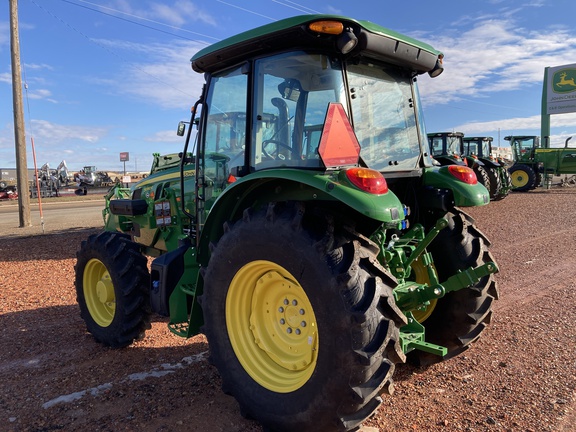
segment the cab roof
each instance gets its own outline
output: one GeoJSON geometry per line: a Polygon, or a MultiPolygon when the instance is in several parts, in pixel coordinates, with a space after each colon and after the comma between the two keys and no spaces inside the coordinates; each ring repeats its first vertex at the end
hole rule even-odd
{"type": "Polygon", "coordinates": [[[317,34],[309,29],[309,24],[319,21],[338,21],[343,23],[346,32],[352,32],[358,40],[357,46],[345,56],[355,56],[359,55],[393,64],[410,69],[418,73],[425,73],[435,68],[438,59],[443,57],[442,53],[425,43],[401,34],[368,21],[358,20],[336,15],[322,15],[302,15],[282,20],[244,32],[211,45],[199,51],[191,59],[193,70],[200,73],[219,71],[257,56],[268,55],[290,49],[314,50],[331,54],[341,54],[337,46],[338,35],[317,34]]]}

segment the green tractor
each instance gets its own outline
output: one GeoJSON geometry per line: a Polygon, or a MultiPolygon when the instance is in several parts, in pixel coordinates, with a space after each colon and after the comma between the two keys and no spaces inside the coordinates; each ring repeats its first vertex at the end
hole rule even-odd
{"type": "Polygon", "coordinates": [[[514,163],[509,169],[511,177],[512,187],[513,191],[526,191],[536,188],[541,182],[541,164],[536,161],[535,156],[535,150],[540,147],[540,141],[539,136],[507,136],[503,139],[510,141],[514,163]]]}
{"type": "Polygon", "coordinates": [[[463,142],[464,134],[460,132],[436,132],[427,134],[431,153],[434,159],[442,166],[449,165],[457,165],[468,166],[473,169],[479,182],[491,192],[491,200],[495,196],[492,192],[491,183],[483,162],[476,157],[472,156],[466,154],[463,142]]]}
{"type": "Polygon", "coordinates": [[[244,415],[260,422],[267,431],[353,431],[380,406],[382,392],[391,392],[395,365],[408,361],[424,365],[451,358],[467,350],[489,324],[498,289],[494,276],[498,269],[488,249],[489,242],[462,208],[489,204],[489,194],[466,166],[437,167],[429,156],[416,80],[420,74],[440,75],[442,54],[430,46],[367,21],[327,15],[307,15],[283,20],[237,35],[201,50],[191,59],[193,71],[204,74],[206,82],[189,121],[179,123],[178,134],[187,136],[181,154],[155,155],[150,175],[127,190],[117,186],[109,192],[104,212],[105,230],[84,240],[77,254],[75,283],[81,315],[94,339],[116,349],[130,345],[149,328],[152,313],[168,316],[170,332],[186,338],[204,332],[210,345],[210,360],[222,376],[223,390],[236,398],[244,415]]]}
{"type": "Polygon", "coordinates": [[[482,163],[490,181],[490,195],[493,200],[500,200],[505,198],[510,192],[512,187],[511,182],[511,177],[504,160],[498,158],[493,155],[492,148],[493,137],[463,137],[463,153],[468,157],[482,163]]]}
{"type": "Polygon", "coordinates": [[[563,148],[549,148],[548,138],[546,139],[543,147],[540,146],[540,140],[538,136],[508,136],[504,139],[510,141],[514,160],[514,164],[509,169],[512,181],[512,187],[514,191],[527,191],[535,188],[541,185],[543,180],[546,186],[550,186],[552,175],[571,174],[576,174],[576,148],[572,147],[568,147],[569,142],[572,137],[567,138],[563,148]]]}

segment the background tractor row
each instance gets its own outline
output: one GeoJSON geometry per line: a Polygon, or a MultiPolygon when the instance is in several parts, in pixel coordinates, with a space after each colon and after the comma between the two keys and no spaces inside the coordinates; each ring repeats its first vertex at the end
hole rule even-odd
{"type": "Polygon", "coordinates": [[[169,316],[169,330],[184,338],[203,332],[209,341],[210,361],[221,374],[223,390],[237,399],[242,413],[272,431],[353,431],[380,406],[382,392],[391,392],[395,365],[408,361],[424,365],[449,359],[468,349],[490,322],[493,302],[497,297],[496,264],[488,249],[489,242],[462,208],[489,204],[489,193],[466,166],[436,166],[429,154],[416,80],[426,73],[435,78],[442,72],[442,54],[428,45],[372,23],[331,15],[308,15],[282,20],[235,36],[201,50],[191,59],[193,71],[204,74],[206,82],[189,121],[179,123],[178,134],[187,136],[182,153],[155,156],[150,175],[127,190],[117,184],[107,196],[104,231],[85,240],[77,254],[75,285],[82,318],[95,339],[107,346],[121,348],[131,344],[149,328],[152,313],[169,316]]]}
{"type": "Polygon", "coordinates": [[[479,182],[489,189],[491,200],[500,200],[506,197],[511,189],[511,180],[506,161],[493,155],[492,148],[493,137],[466,137],[460,132],[437,132],[428,134],[428,138],[431,154],[440,165],[460,165],[472,167],[479,182]]]}

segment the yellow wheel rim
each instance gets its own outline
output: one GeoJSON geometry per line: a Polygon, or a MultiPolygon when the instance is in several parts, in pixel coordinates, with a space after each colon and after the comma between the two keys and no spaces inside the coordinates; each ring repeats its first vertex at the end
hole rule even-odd
{"type": "Polygon", "coordinates": [[[248,263],[237,272],[230,285],[226,300],[226,317],[227,329],[234,352],[247,373],[258,383],[269,390],[280,393],[287,393],[302,387],[310,378],[316,365],[318,354],[318,336],[317,323],[312,306],[304,290],[293,276],[281,266],[264,260],[248,263]]]}
{"type": "MultiPolygon", "coordinates": [[[[414,276],[415,282],[422,284],[431,284],[427,269],[419,258],[418,260],[413,261],[411,265],[412,272],[414,276]]],[[[437,299],[433,299],[429,301],[429,305],[423,308],[411,311],[413,316],[420,324],[430,317],[434,310],[437,304],[437,299]]]]}
{"type": "Polygon", "coordinates": [[[528,174],[523,170],[515,170],[511,175],[512,186],[515,188],[518,188],[526,186],[528,184],[529,178],[528,174]]]}
{"type": "Polygon", "coordinates": [[[83,290],[84,296],[88,310],[93,320],[101,327],[106,327],[110,325],[114,318],[116,306],[116,301],[114,287],[109,273],[105,265],[99,259],[91,259],[86,265],[83,276],[83,290]]]}

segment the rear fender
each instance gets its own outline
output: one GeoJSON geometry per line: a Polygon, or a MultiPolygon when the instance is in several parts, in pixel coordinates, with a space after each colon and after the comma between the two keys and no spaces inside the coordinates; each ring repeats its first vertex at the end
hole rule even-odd
{"type": "Polygon", "coordinates": [[[346,207],[389,228],[402,229],[405,225],[405,208],[395,194],[391,191],[381,195],[370,194],[352,186],[341,172],[325,173],[286,169],[260,171],[240,179],[228,186],[213,204],[202,230],[198,256],[199,262],[204,266],[208,260],[208,244],[218,239],[223,233],[223,224],[228,221],[233,221],[242,217],[242,212],[247,208],[265,205],[270,202],[295,201],[303,201],[328,202],[346,207]]]}
{"type": "Polygon", "coordinates": [[[454,205],[458,207],[470,207],[486,205],[490,202],[489,191],[480,183],[472,184],[466,183],[458,179],[451,174],[447,167],[436,167],[426,168],[423,177],[423,186],[431,186],[435,188],[451,190],[453,195],[454,205]]]}

